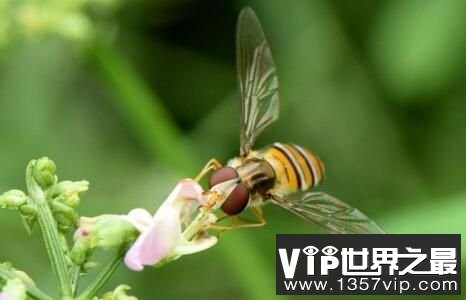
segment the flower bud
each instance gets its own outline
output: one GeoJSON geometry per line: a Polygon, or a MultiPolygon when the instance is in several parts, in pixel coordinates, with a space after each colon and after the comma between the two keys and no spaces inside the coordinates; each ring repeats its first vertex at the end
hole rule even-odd
{"type": "Polygon", "coordinates": [[[57,179],[56,174],[56,167],[53,161],[46,157],[36,160],[33,167],[33,176],[37,183],[43,188],[47,188],[56,183],[57,179]]]}
{"type": "Polygon", "coordinates": [[[14,209],[18,209],[23,205],[27,203],[28,197],[23,191],[19,190],[10,190],[0,195],[0,207],[3,208],[14,209]]]}
{"type": "Polygon", "coordinates": [[[72,226],[77,225],[78,221],[78,215],[74,209],[64,204],[57,199],[53,199],[53,200],[49,202],[50,207],[52,210],[53,215],[58,224],[59,229],[61,232],[65,232],[72,226]]]}
{"type": "Polygon", "coordinates": [[[19,278],[21,280],[26,283],[30,285],[35,286],[35,284],[34,282],[29,275],[24,272],[13,267],[11,263],[9,262],[3,262],[5,263],[0,263],[0,266],[5,269],[9,271],[19,278]]]}
{"type": "Polygon", "coordinates": [[[13,272],[17,277],[27,284],[32,285],[30,286],[35,286],[35,284],[31,277],[26,273],[22,271],[14,269],[13,272]]]}
{"type": "Polygon", "coordinates": [[[75,240],[82,238],[89,238],[91,243],[91,248],[96,247],[100,247],[106,250],[112,248],[119,247],[132,241],[138,236],[139,232],[124,216],[116,215],[103,215],[93,218],[80,217],[79,227],[75,234],[75,240]]]}
{"type": "Polygon", "coordinates": [[[54,186],[51,191],[51,198],[58,198],[59,201],[70,207],[75,208],[78,206],[80,201],[79,194],[88,190],[89,186],[89,182],[85,181],[61,181],[54,186]]]}
{"type": "Polygon", "coordinates": [[[24,216],[32,217],[35,216],[36,212],[36,209],[34,205],[28,204],[24,204],[26,205],[22,205],[19,209],[20,213],[24,216]]]}
{"type": "Polygon", "coordinates": [[[93,249],[91,247],[91,242],[89,238],[81,238],[76,240],[72,248],[70,253],[70,257],[75,264],[78,265],[83,265],[92,254],[93,253],[93,249]]]}
{"type": "Polygon", "coordinates": [[[31,234],[35,223],[36,223],[37,220],[35,214],[30,215],[26,215],[22,214],[23,225],[24,225],[26,230],[28,234],[31,234]]]}
{"type": "Polygon", "coordinates": [[[137,298],[136,297],[127,295],[126,291],[130,289],[131,288],[127,285],[119,285],[114,291],[104,294],[102,300],[137,300],[137,298]]]}
{"type": "Polygon", "coordinates": [[[76,208],[78,206],[80,202],[80,198],[79,198],[78,194],[73,194],[66,197],[62,197],[61,199],[63,202],[65,204],[72,208],[76,208]]]}
{"type": "Polygon", "coordinates": [[[83,266],[84,271],[87,271],[96,267],[100,266],[101,265],[97,262],[93,261],[87,261],[89,262],[85,262],[83,266]]]}
{"type": "Polygon", "coordinates": [[[63,214],[54,214],[54,217],[57,222],[57,224],[59,231],[63,233],[68,231],[74,224],[73,220],[69,218],[63,214]]]}

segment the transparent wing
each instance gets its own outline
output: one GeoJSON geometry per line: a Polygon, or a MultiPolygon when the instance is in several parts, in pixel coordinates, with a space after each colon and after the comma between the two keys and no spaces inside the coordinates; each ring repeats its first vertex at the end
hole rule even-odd
{"type": "Polygon", "coordinates": [[[325,193],[315,192],[303,192],[289,195],[285,197],[275,197],[270,201],[288,210],[306,220],[322,227],[331,233],[384,233],[382,229],[372,220],[358,210],[339,200],[325,193]]]}
{"type": "Polygon", "coordinates": [[[241,118],[240,153],[245,156],[253,145],[257,137],[267,126],[278,118],[279,110],[278,80],[276,74],[276,70],[271,53],[259,21],[257,17],[251,8],[247,7],[241,11],[238,21],[237,28],[237,67],[242,105],[241,118]]]}

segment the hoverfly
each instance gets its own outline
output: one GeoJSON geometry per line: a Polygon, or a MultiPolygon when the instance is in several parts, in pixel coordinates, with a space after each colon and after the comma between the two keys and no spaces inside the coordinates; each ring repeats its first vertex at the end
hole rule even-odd
{"type": "Polygon", "coordinates": [[[275,66],[270,49],[257,16],[251,8],[244,8],[239,15],[236,40],[237,66],[241,99],[240,157],[231,159],[225,167],[214,158],[208,162],[195,180],[199,180],[210,171],[214,171],[209,180],[209,188],[215,188],[218,184],[233,180],[235,185],[232,191],[223,201],[221,208],[226,215],[234,218],[231,226],[219,226],[215,228],[227,230],[232,228],[261,226],[266,224],[261,205],[270,202],[322,227],[332,233],[384,233],[377,225],[360,211],[325,193],[305,191],[316,186],[324,179],[324,164],[313,152],[297,145],[277,143],[257,151],[251,149],[262,131],[279,117],[279,86],[275,66]],[[247,208],[251,208],[259,221],[253,222],[237,216],[247,208]],[[247,220],[241,224],[237,224],[236,219],[247,220]]]}

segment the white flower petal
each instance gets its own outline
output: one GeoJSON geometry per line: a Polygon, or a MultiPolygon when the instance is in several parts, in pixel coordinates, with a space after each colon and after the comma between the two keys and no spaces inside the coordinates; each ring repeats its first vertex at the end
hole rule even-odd
{"type": "Polygon", "coordinates": [[[152,216],[147,210],[140,208],[135,208],[128,213],[127,217],[134,221],[135,222],[143,223],[144,224],[148,224],[152,220],[152,216]]]}
{"type": "Polygon", "coordinates": [[[146,230],[150,225],[152,221],[152,216],[147,210],[140,208],[135,208],[129,212],[127,216],[122,216],[127,220],[140,232],[142,232],[146,230]]]}
{"type": "Polygon", "coordinates": [[[201,238],[197,239],[190,242],[183,243],[179,245],[175,248],[174,253],[176,255],[186,255],[195,253],[203,251],[215,245],[218,241],[217,237],[211,236],[207,236],[209,237],[201,238]]]}

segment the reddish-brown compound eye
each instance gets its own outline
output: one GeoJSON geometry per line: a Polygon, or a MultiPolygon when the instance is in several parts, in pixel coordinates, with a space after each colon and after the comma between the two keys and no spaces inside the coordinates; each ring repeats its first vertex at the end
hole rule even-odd
{"type": "Polygon", "coordinates": [[[244,184],[240,183],[235,188],[232,192],[227,198],[221,207],[224,213],[231,215],[235,215],[241,213],[246,207],[249,201],[249,191],[244,184]]]}
{"type": "MultiPolygon", "coordinates": [[[[249,201],[249,191],[244,184],[240,183],[235,188],[232,192],[227,198],[221,207],[224,212],[229,215],[233,215],[241,213],[245,208],[249,201]]],[[[222,182],[233,179],[238,178],[238,173],[234,168],[228,167],[222,167],[214,172],[210,178],[209,183],[210,188],[222,182]]]]}
{"type": "Polygon", "coordinates": [[[211,176],[209,182],[209,188],[211,188],[216,185],[222,182],[229,180],[234,179],[238,177],[238,173],[237,172],[234,168],[230,167],[222,167],[214,172],[211,176]]]}

